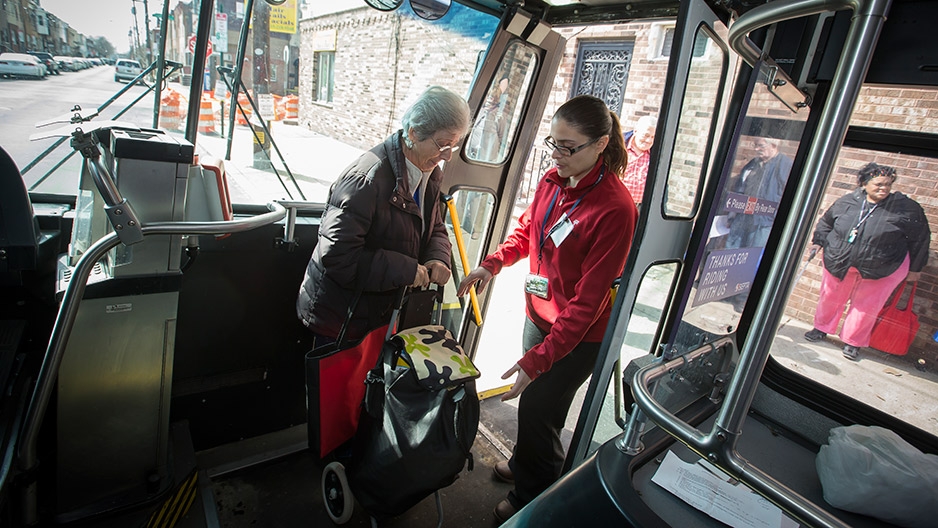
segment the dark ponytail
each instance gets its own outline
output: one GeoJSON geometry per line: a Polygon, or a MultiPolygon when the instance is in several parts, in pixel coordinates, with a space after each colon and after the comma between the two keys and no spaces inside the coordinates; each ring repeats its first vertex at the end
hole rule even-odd
{"type": "Polygon", "coordinates": [[[590,139],[596,139],[604,135],[609,135],[609,141],[602,154],[603,160],[608,170],[621,177],[624,173],[627,162],[627,154],[620,123],[616,115],[611,111],[601,99],[588,95],[579,95],[569,100],[560,107],[554,115],[554,119],[561,119],[578,131],[590,139]]]}

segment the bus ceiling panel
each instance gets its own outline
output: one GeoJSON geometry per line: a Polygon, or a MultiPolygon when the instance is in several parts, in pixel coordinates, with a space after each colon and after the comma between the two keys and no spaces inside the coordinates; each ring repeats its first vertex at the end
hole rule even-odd
{"type": "MultiPolygon", "coordinates": [[[[938,46],[934,45],[930,24],[938,18],[938,2],[920,1],[894,1],[884,23],[865,80],[866,84],[905,86],[938,86],[938,46]]],[[[830,81],[842,52],[844,40],[849,29],[852,12],[841,11],[825,15],[808,31],[814,33],[809,37],[814,43],[811,53],[803,54],[806,62],[794,64],[789,73],[799,81],[799,87],[805,84],[830,81]]],[[[773,46],[772,56],[778,59],[785,54],[778,54],[773,46]]],[[[783,40],[776,38],[776,43],[783,40]]]]}
{"type": "Polygon", "coordinates": [[[641,19],[656,18],[673,18],[677,16],[680,2],[671,0],[641,0],[624,2],[620,0],[585,0],[571,3],[554,0],[547,0],[548,4],[555,4],[546,8],[545,15],[545,20],[553,26],[593,24],[611,24],[641,19]]]}
{"type": "MultiPolygon", "coordinates": [[[[656,18],[672,18],[677,16],[680,2],[676,0],[632,0],[628,1],[618,0],[455,0],[461,3],[484,11],[523,8],[552,26],[619,23],[634,20],[656,18]]],[[[731,13],[725,6],[726,2],[707,2],[718,12],[725,23],[729,21],[731,13]]],[[[369,0],[385,3],[389,0],[369,0]]]]}

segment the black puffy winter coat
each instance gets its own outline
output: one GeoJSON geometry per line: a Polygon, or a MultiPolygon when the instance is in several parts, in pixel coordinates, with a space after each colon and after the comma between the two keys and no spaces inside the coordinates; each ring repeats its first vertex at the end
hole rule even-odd
{"type": "Polygon", "coordinates": [[[347,339],[356,339],[389,321],[394,294],[399,288],[413,283],[418,263],[424,264],[431,260],[437,260],[449,265],[451,246],[441,215],[439,197],[442,173],[437,166],[429,176],[422,206],[418,207],[408,186],[406,163],[401,146],[402,132],[398,131],[360,157],[332,185],[319,229],[318,242],[314,249],[299,291],[296,307],[298,318],[317,335],[336,337],[359,287],[363,291],[346,334],[347,339]]]}
{"type": "Polygon", "coordinates": [[[894,192],[877,204],[875,210],[863,221],[864,216],[870,211],[871,204],[866,203],[866,192],[861,188],[836,200],[820,219],[813,236],[813,243],[822,246],[824,265],[828,272],[842,280],[850,267],[855,267],[864,279],[879,279],[896,272],[908,253],[910,260],[910,272],[920,272],[927,262],[930,240],[930,231],[924,211],[918,203],[901,193],[894,192]],[[853,243],[849,242],[850,232],[857,228],[857,236],[853,243]]]}

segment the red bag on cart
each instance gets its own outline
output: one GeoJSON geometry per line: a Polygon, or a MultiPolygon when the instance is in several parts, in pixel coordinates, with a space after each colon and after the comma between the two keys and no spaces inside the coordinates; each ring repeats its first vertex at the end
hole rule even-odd
{"type": "Polygon", "coordinates": [[[385,342],[389,325],[385,325],[370,332],[357,342],[340,344],[342,336],[336,342],[318,347],[307,353],[306,360],[308,431],[309,448],[322,459],[338,447],[353,437],[358,427],[365,387],[364,381],[369,371],[373,368],[385,342]]]}
{"type": "Polygon", "coordinates": [[[869,347],[894,355],[905,355],[913,341],[920,327],[917,315],[912,311],[916,285],[913,281],[906,308],[902,309],[898,308],[898,303],[905,289],[905,282],[882,309],[873,328],[869,347]]]}

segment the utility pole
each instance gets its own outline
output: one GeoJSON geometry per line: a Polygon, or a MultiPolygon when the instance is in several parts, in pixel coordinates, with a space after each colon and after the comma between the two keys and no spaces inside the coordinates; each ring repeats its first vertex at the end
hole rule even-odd
{"type": "Polygon", "coordinates": [[[143,0],[145,15],[146,44],[147,50],[146,56],[148,65],[152,63],[152,53],[151,36],[149,16],[148,9],[148,0],[143,0]]]}
{"type": "Polygon", "coordinates": [[[138,22],[136,14],[136,0],[132,0],[132,12],[134,19],[134,46],[131,52],[131,58],[139,58],[138,54],[140,45],[139,34],[139,29],[138,22]]]}

